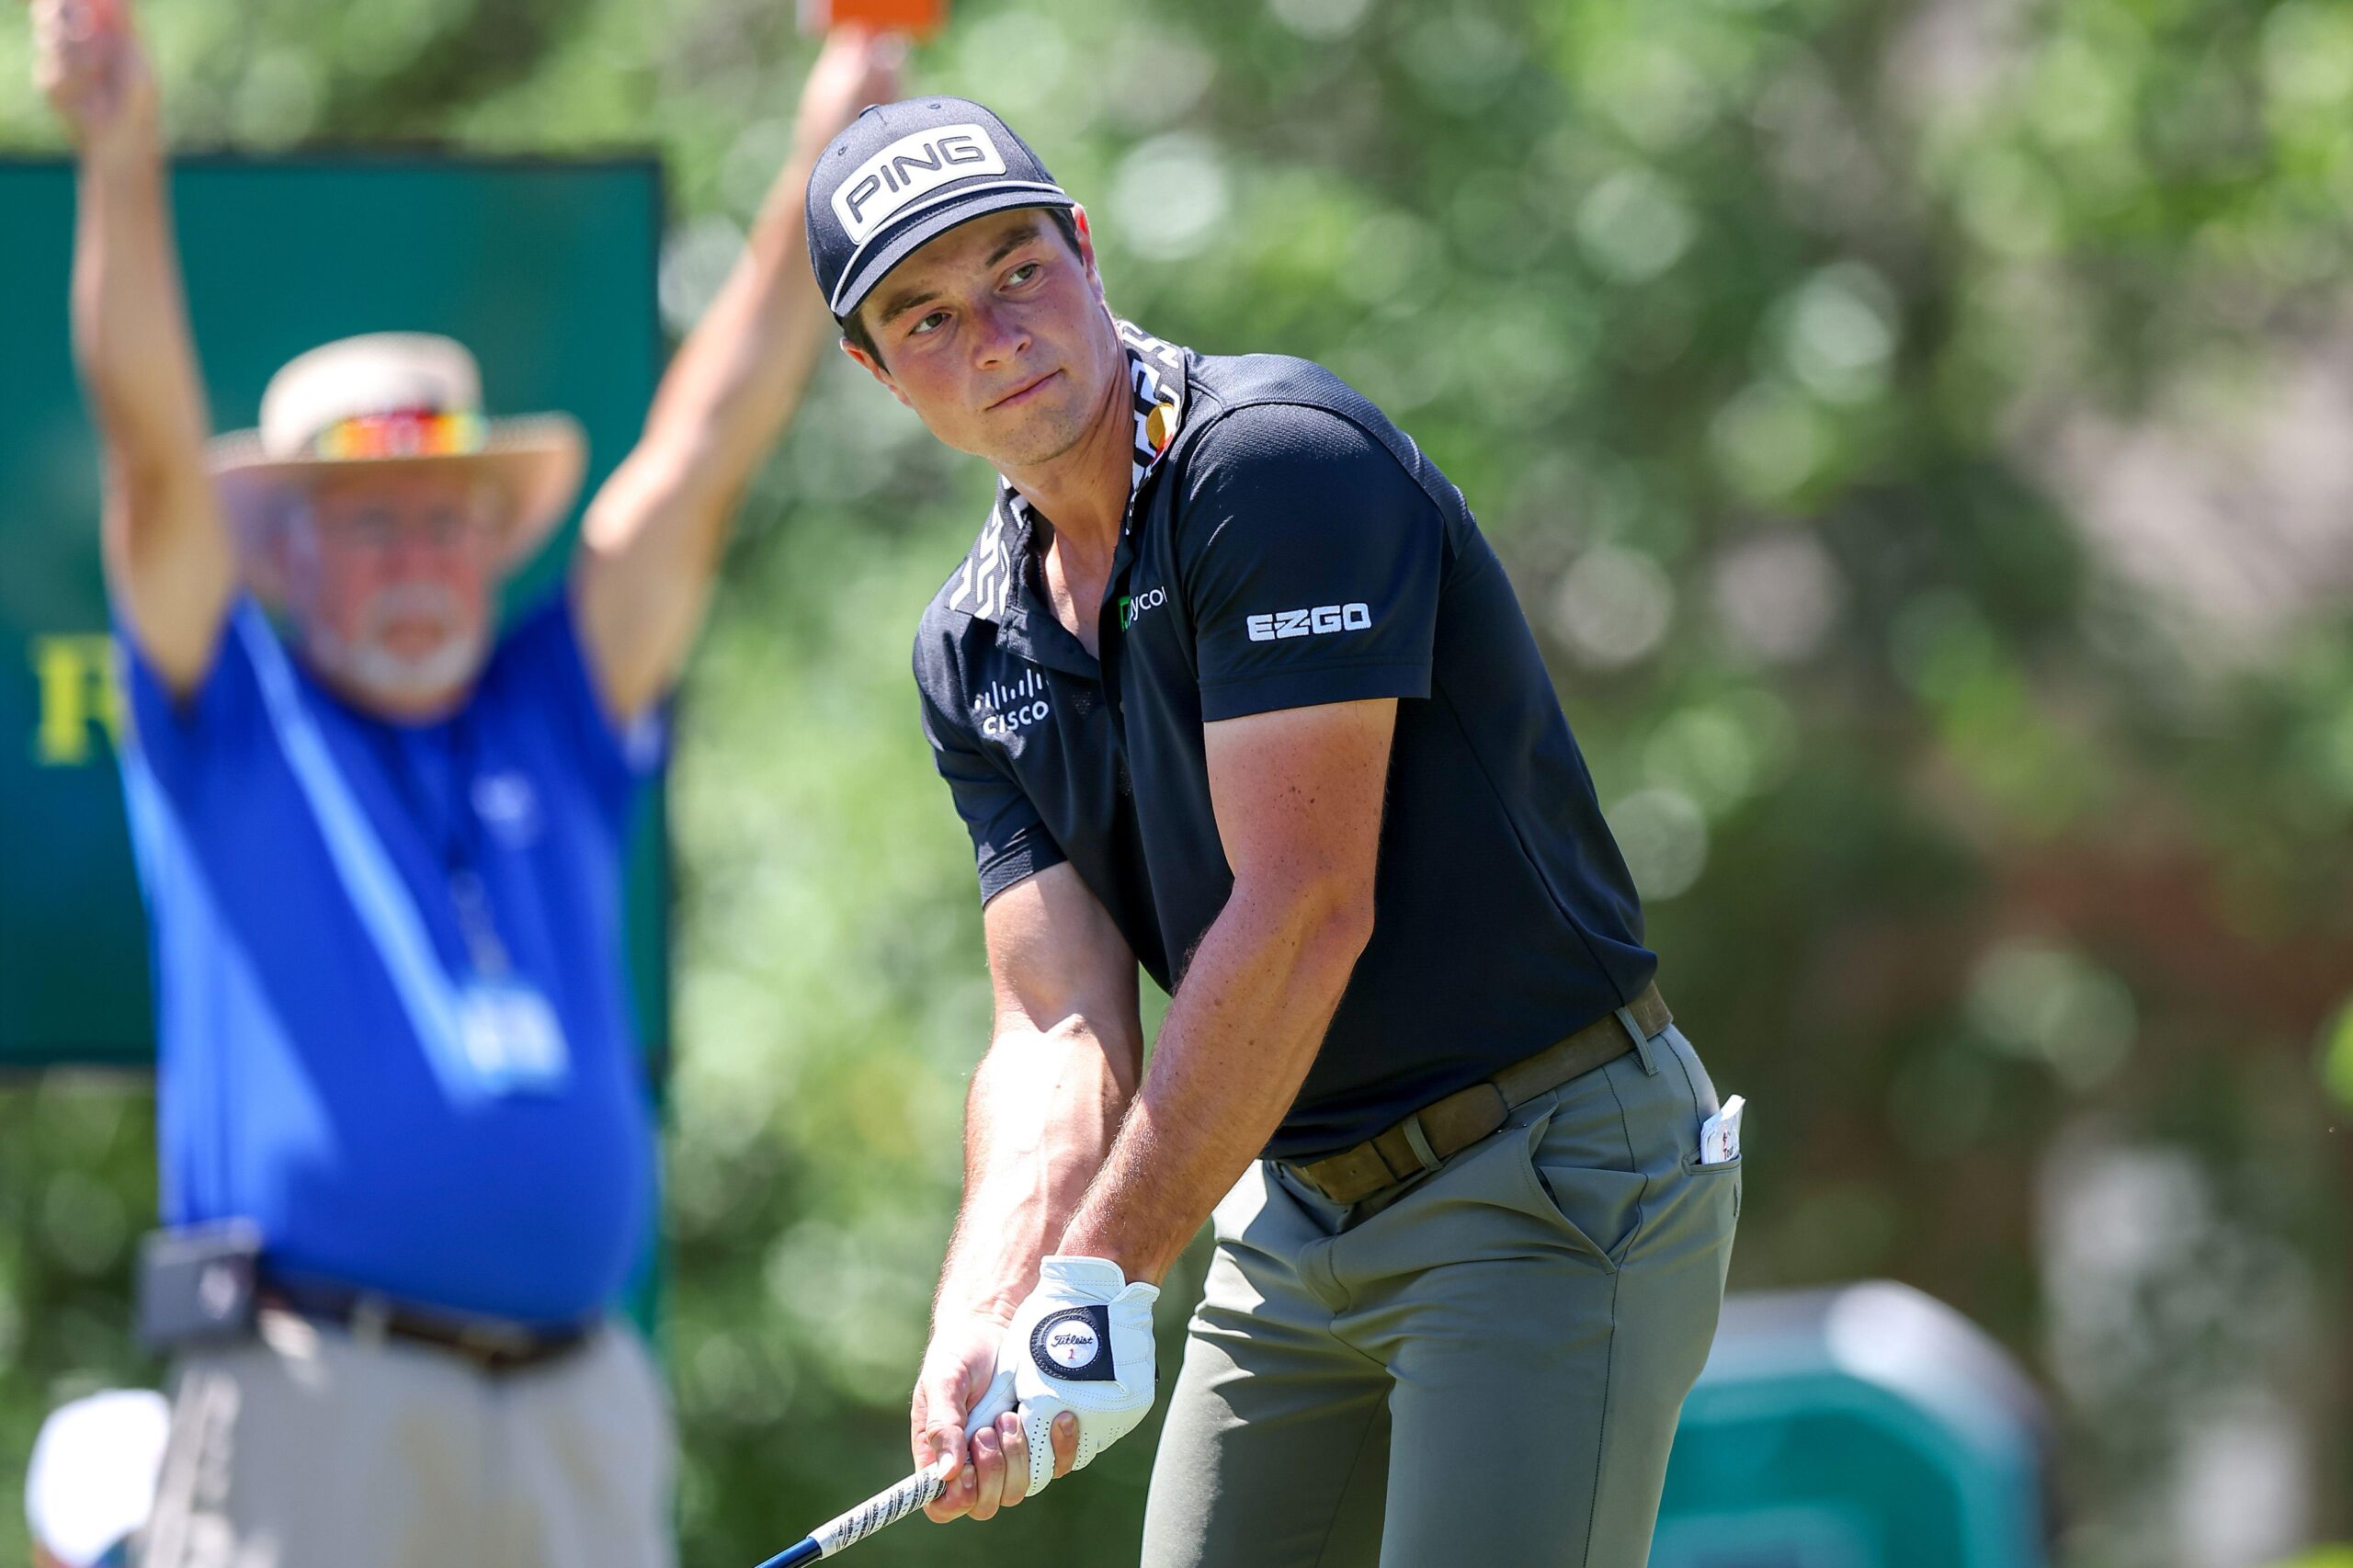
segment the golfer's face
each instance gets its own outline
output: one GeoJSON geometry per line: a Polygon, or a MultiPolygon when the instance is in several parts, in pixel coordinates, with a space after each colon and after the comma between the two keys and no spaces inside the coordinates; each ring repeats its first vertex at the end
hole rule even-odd
{"type": "Polygon", "coordinates": [[[1021,209],[965,223],[928,244],[892,271],[860,308],[882,362],[865,361],[944,443],[1007,469],[1042,464],[1071,449],[1086,433],[1123,376],[1123,356],[1093,267],[1090,244],[1075,253],[1044,211],[1021,209]]]}
{"type": "Polygon", "coordinates": [[[457,470],[358,472],[322,485],[313,493],[309,515],[310,567],[296,601],[315,640],[333,649],[331,660],[353,684],[395,706],[438,700],[472,676],[487,633],[504,502],[498,491],[457,470]]]}

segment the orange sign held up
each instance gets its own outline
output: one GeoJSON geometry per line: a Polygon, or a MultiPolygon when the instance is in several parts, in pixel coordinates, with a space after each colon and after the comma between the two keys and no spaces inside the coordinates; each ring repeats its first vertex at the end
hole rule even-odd
{"type": "Polygon", "coordinates": [[[842,24],[858,24],[879,30],[901,31],[919,40],[932,36],[945,24],[949,0],[799,0],[799,20],[804,32],[819,33],[842,24]]]}

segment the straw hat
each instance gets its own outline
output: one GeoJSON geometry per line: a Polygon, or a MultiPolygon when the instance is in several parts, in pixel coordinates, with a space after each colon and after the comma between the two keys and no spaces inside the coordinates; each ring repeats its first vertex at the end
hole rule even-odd
{"type": "Polygon", "coordinates": [[[381,333],[338,340],[303,353],[275,373],[264,392],[258,428],[223,435],[210,443],[209,461],[221,499],[233,525],[248,540],[261,532],[278,498],[330,473],[437,465],[477,472],[499,484],[509,499],[502,569],[524,562],[567,513],[583,480],[587,443],[578,422],[560,413],[494,419],[483,415],[479,371],[473,355],[451,338],[424,334],[381,333]]]}

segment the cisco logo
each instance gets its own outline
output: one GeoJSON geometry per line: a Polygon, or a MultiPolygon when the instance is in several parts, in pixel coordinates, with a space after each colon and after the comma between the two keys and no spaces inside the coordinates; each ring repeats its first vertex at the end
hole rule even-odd
{"type": "Polygon", "coordinates": [[[1051,716],[1046,683],[1040,673],[1032,668],[1020,681],[1010,684],[994,681],[972,702],[975,724],[983,738],[1003,742],[1051,716]]]}

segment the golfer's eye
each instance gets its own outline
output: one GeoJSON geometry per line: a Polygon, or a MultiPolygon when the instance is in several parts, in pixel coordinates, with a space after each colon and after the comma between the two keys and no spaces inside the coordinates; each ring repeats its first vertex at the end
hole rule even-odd
{"type": "Polygon", "coordinates": [[[948,320],[948,313],[943,311],[929,312],[915,323],[909,332],[910,336],[926,335],[935,331],[948,320]]]}
{"type": "Polygon", "coordinates": [[[1032,280],[1041,270],[1042,263],[1034,261],[1019,266],[1007,275],[1007,284],[1011,287],[1019,287],[1032,280]]]}

